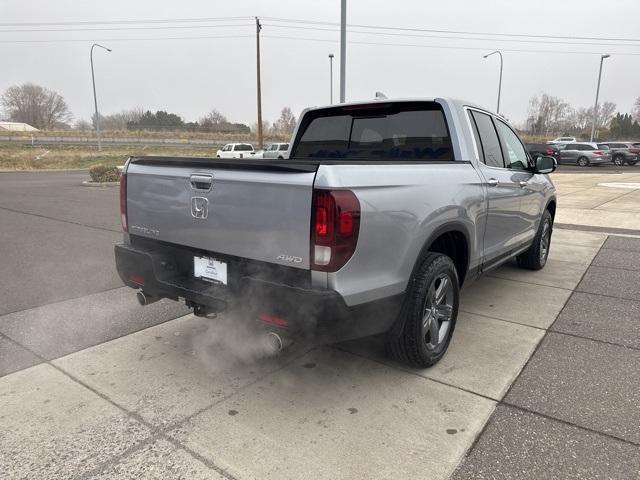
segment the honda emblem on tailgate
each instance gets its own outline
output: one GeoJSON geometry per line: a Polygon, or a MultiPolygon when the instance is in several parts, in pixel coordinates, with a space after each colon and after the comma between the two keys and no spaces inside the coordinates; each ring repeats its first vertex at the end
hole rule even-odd
{"type": "Polygon", "coordinates": [[[209,202],[207,198],[203,197],[191,197],[191,213],[192,217],[199,219],[206,219],[208,216],[208,206],[209,202]]]}

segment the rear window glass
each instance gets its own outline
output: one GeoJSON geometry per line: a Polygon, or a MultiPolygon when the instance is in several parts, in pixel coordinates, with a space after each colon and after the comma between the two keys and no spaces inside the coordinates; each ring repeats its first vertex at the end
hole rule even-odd
{"type": "Polygon", "coordinates": [[[387,160],[411,160],[440,161],[453,160],[452,147],[444,115],[440,106],[432,101],[421,103],[405,103],[376,105],[363,108],[353,107],[344,107],[322,110],[308,114],[308,118],[302,126],[302,133],[299,139],[294,156],[298,158],[309,158],[387,160]]]}

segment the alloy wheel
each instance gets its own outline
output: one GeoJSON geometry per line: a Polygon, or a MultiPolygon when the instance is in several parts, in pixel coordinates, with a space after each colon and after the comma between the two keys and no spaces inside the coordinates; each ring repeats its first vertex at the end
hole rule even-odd
{"type": "Polygon", "coordinates": [[[445,343],[447,339],[451,325],[453,313],[454,293],[453,281],[447,273],[441,273],[432,282],[427,291],[422,316],[422,332],[427,350],[435,350],[445,343]]]}

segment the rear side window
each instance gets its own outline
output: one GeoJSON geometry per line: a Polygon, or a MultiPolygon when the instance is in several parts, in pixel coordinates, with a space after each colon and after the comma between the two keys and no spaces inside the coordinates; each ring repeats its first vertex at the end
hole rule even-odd
{"type": "Polygon", "coordinates": [[[472,122],[474,122],[477,129],[477,133],[479,137],[481,150],[480,155],[482,162],[489,166],[504,168],[503,157],[499,139],[494,125],[490,116],[476,111],[470,111],[472,118],[472,122]]]}
{"type": "Polygon", "coordinates": [[[281,144],[279,148],[280,151],[284,151],[288,150],[289,145],[287,144],[281,144]]]}
{"type": "Polygon", "coordinates": [[[246,144],[240,144],[235,146],[235,151],[252,151],[253,149],[252,145],[246,144]]]}
{"type": "Polygon", "coordinates": [[[300,158],[317,158],[363,160],[404,160],[447,161],[454,160],[451,142],[443,111],[438,103],[432,102],[401,103],[332,108],[309,113],[304,120],[293,157],[300,158]]]}

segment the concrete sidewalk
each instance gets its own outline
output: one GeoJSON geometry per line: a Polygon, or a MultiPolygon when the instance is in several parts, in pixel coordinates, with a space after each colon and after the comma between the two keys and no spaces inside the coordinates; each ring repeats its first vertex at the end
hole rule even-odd
{"type": "MultiPolygon", "coordinates": [[[[557,230],[548,267],[539,272],[526,272],[507,265],[465,290],[459,321],[448,355],[434,368],[416,371],[394,363],[383,354],[380,340],[371,339],[309,350],[297,344],[276,359],[252,361],[252,354],[238,355],[235,348],[225,348],[221,336],[225,326],[188,315],[75,353],[58,357],[28,336],[4,327],[4,341],[37,357],[40,364],[0,378],[0,397],[3,403],[0,460],[7,477],[88,478],[280,478],[419,478],[448,479],[479,436],[479,440],[456,474],[456,478],[512,478],[529,451],[545,450],[549,438],[562,461],[543,470],[544,463],[536,456],[540,469],[567,479],[574,472],[601,472],[609,464],[608,478],[634,478],[640,457],[637,442],[637,394],[631,390],[640,367],[637,350],[616,345],[597,315],[587,329],[596,340],[577,337],[575,320],[595,303],[581,303],[583,296],[603,295],[611,276],[609,264],[620,261],[617,254],[635,246],[610,239],[602,250],[606,235],[557,230]],[[566,398],[576,401],[575,416],[566,420],[566,398]],[[497,449],[512,460],[495,470],[497,449]],[[598,449],[598,455],[572,455],[577,447],[598,449]],[[598,378],[593,401],[587,395],[598,378]],[[612,372],[601,371],[610,361],[612,372]],[[520,448],[523,440],[534,450],[520,448]],[[602,415],[608,401],[612,411],[602,415]],[[614,386],[619,393],[606,395],[614,386]]],[[[633,317],[620,317],[622,338],[638,337],[633,317]]],[[[628,299],[636,290],[626,289],[622,294],[628,299]]],[[[519,473],[520,478],[541,478],[535,476],[519,473]]],[[[628,304],[632,316],[635,299],[628,304]]]]}
{"type": "Polygon", "coordinates": [[[581,228],[613,233],[640,235],[640,173],[634,171],[626,172],[621,173],[554,173],[551,177],[558,191],[558,210],[555,223],[569,228],[581,228]]]}

